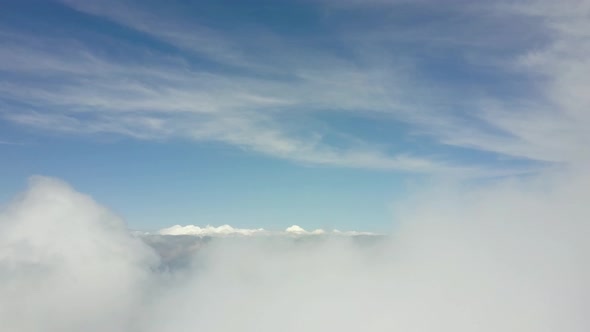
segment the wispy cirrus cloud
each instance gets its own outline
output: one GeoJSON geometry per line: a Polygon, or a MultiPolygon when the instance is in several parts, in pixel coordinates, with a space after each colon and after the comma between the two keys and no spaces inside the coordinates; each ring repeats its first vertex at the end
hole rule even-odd
{"type": "Polygon", "coordinates": [[[19,124],[73,133],[116,133],[144,139],[158,139],[177,136],[191,139],[220,141],[272,156],[313,164],[351,167],[427,171],[453,170],[453,166],[407,153],[393,156],[374,148],[338,148],[322,143],[322,132],[299,133],[301,125],[281,123],[276,113],[303,112],[320,108],[348,109],[363,108],[382,108],[389,101],[378,84],[376,90],[368,87],[373,75],[345,65],[341,62],[325,65],[333,67],[324,75],[309,68],[299,70],[293,81],[261,78],[194,70],[180,58],[152,57],[139,64],[123,64],[97,55],[85,45],[63,43],[58,51],[42,40],[31,42],[30,36],[11,36],[13,39],[1,54],[6,63],[16,63],[11,67],[5,66],[3,70],[20,75],[31,73],[33,79],[25,83],[28,89],[22,89],[23,82],[6,82],[0,86],[0,91],[7,100],[26,100],[28,105],[19,112],[6,112],[3,117],[19,124]],[[49,83],[37,81],[39,76],[52,77],[58,82],[49,83]]]}
{"type": "Polygon", "coordinates": [[[20,143],[3,140],[0,140],[0,145],[20,145],[20,143]]]}
{"type": "MultiPolygon", "coordinates": [[[[534,13],[504,6],[471,5],[466,11],[457,6],[427,24],[403,27],[412,40],[395,38],[399,26],[385,24],[390,37],[364,22],[355,30],[346,25],[310,40],[281,33],[260,25],[237,32],[210,27],[173,10],[160,12],[156,8],[134,2],[106,2],[62,1],[68,7],[142,34],[151,40],[146,43],[129,42],[119,36],[99,34],[103,45],[57,32],[41,37],[15,31],[4,32],[0,69],[12,78],[0,84],[0,95],[4,101],[18,105],[2,110],[2,118],[21,125],[80,134],[115,133],[142,139],[162,139],[177,137],[202,141],[217,141],[267,155],[310,164],[434,173],[477,174],[490,173],[490,166],[480,163],[465,164],[444,153],[419,152],[409,144],[398,144],[382,139],[365,139],[339,127],[327,126],[318,119],[317,114],[354,114],[378,121],[401,121],[409,132],[399,138],[405,143],[418,139],[435,151],[440,147],[458,147],[520,159],[548,162],[575,162],[583,149],[577,142],[586,138],[582,126],[589,121],[580,111],[573,119],[570,110],[586,103],[580,92],[573,102],[568,94],[582,89],[583,77],[567,73],[563,68],[579,54],[572,46],[585,42],[571,33],[575,28],[556,28],[556,24],[581,15],[577,11],[555,19],[536,2],[531,7],[540,9],[534,13]],[[501,21],[503,13],[526,19],[546,15],[548,23],[521,27],[524,41],[537,39],[538,30],[556,32],[536,50],[516,46],[515,38],[485,34],[486,27],[501,21]],[[439,58],[447,59],[452,52],[457,52],[458,64],[450,64],[485,76],[496,69],[501,77],[488,83],[489,77],[437,78],[428,68],[439,58]],[[495,88],[514,77],[519,77],[537,93],[517,93],[507,99],[500,93],[486,90],[486,85],[495,88]],[[461,21],[475,22],[479,16],[486,19],[486,25],[475,26],[473,35],[458,34],[461,21]],[[121,47],[123,56],[104,51],[104,47],[121,47]],[[570,57],[558,57],[553,55],[564,50],[573,52],[570,57]],[[327,136],[336,133],[340,144],[332,144],[327,136]],[[420,50],[440,52],[440,57],[422,54],[420,50]],[[399,50],[394,48],[408,43],[421,43],[399,50]],[[525,80],[542,75],[544,81],[534,82],[525,80]],[[510,49],[509,54],[494,55],[502,48],[510,49]],[[163,51],[158,43],[173,48],[173,52],[163,51]],[[434,30],[436,38],[421,38],[434,30]],[[318,40],[332,46],[317,47],[318,40]],[[547,94],[548,98],[539,98],[538,90],[547,94]],[[471,89],[469,81],[483,86],[471,89]]],[[[384,23],[393,22],[389,16],[381,16],[368,6],[367,11],[384,23]]],[[[501,172],[514,172],[509,164],[501,172]]],[[[381,6],[401,5],[394,1],[381,6]]]]}
{"type": "Polygon", "coordinates": [[[532,79],[528,83],[540,90],[534,97],[513,102],[507,102],[499,99],[483,100],[479,104],[477,116],[491,126],[507,134],[505,137],[474,132],[453,125],[441,133],[444,142],[449,144],[472,147],[508,155],[546,161],[573,164],[586,163],[590,157],[590,151],[584,142],[590,141],[590,132],[586,129],[590,123],[590,99],[585,91],[590,81],[590,63],[586,55],[590,49],[590,43],[588,37],[588,15],[590,15],[590,3],[586,1],[573,1],[570,6],[559,6],[547,1],[530,1],[525,4],[500,6],[499,11],[505,13],[518,13],[525,16],[543,20],[552,41],[545,47],[524,50],[514,61],[513,67],[529,73],[532,79]]]}

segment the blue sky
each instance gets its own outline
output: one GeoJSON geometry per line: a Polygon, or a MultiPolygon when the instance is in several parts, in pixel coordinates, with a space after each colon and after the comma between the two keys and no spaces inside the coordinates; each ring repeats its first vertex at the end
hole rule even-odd
{"type": "Polygon", "coordinates": [[[28,176],[39,174],[59,177],[115,210],[132,228],[153,229],[179,224],[280,228],[295,224],[308,228],[383,230],[395,222],[393,206],[411,192],[449,178],[469,185],[500,177],[527,175],[549,167],[574,167],[588,161],[588,76],[588,5],[560,6],[548,1],[447,1],[355,0],[281,1],[7,1],[0,3],[0,200],[5,202],[22,189],[28,176]]]}

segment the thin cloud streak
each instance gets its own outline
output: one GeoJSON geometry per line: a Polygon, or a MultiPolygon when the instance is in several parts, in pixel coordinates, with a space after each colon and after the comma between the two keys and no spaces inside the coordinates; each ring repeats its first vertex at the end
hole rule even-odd
{"type": "MultiPolygon", "coordinates": [[[[71,8],[107,19],[199,56],[232,68],[243,68],[247,74],[224,71],[206,71],[195,69],[187,58],[148,52],[141,47],[127,46],[130,54],[139,55],[141,61],[130,63],[101,55],[82,42],[71,42],[60,36],[50,39],[7,33],[7,41],[0,54],[5,72],[32,77],[23,90],[23,82],[3,82],[0,86],[0,95],[6,100],[27,100],[28,106],[17,111],[1,110],[3,118],[23,125],[74,133],[115,133],[142,139],[161,139],[179,137],[203,141],[219,141],[251,151],[303,163],[361,168],[472,175],[490,174],[490,168],[482,165],[463,165],[449,157],[402,151],[392,152],[388,144],[365,141],[349,142],[343,147],[335,147],[324,139],[325,133],[320,129],[306,129],[306,120],[321,112],[336,112],[398,120],[408,125],[416,137],[426,137],[435,146],[439,144],[490,152],[515,158],[547,162],[574,163],[588,155],[579,143],[587,138],[585,126],[590,119],[574,108],[587,102],[580,91],[585,82],[583,76],[568,74],[563,68],[580,55],[572,46],[588,44],[572,33],[580,28],[566,22],[581,22],[579,12],[567,12],[556,19],[538,3],[532,3],[531,8],[542,8],[533,13],[510,8],[510,15],[526,17],[536,15],[548,18],[548,28],[557,31],[553,44],[532,54],[525,48],[513,64],[530,75],[544,74],[550,83],[544,86],[549,100],[505,102],[492,95],[460,98],[461,93],[426,79],[418,79],[414,63],[396,58],[392,61],[376,60],[392,52],[384,49],[361,47],[367,43],[349,44],[359,59],[350,59],[303,45],[295,51],[272,32],[248,48],[236,37],[180,19],[175,21],[163,14],[153,21],[153,13],[126,2],[114,4],[65,1],[71,8]],[[455,107],[467,108],[472,117],[486,126],[455,115],[455,107]],[[59,83],[46,83],[34,77],[52,77],[59,83]],[[269,50],[267,56],[258,57],[257,47],[269,50]],[[297,119],[288,123],[280,118],[287,113],[297,119]],[[554,55],[564,51],[572,55],[564,58],[554,55]]],[[[499,14],[509,7],[480,5],[499,14]]],[[[528,171],[507,167],[499,172],[507,173],[528,171]]]]}
{"type": "Polygon", "coordinates": [[[477,116],[490,125],[505,133],[504,137],[474,132],[463,127],[451,124],[448,129],[438,133],[446,144],[469,147],[496,152],[507,155],[545,161],[572,164],[584,164],[590,160],[590,150],[585,142],[590,141],[590,133],[587,129],[590,124],[590,99],[585,91],[590,82],[590,63],[586,55],[590,50],[587,18],[590,13],[590,1],[574,1],[568,6],[558,6],[548,1],[528,1],[526,4],[499,6],[500,12],[519,13],[525,16],[543,19],[552,36],[552,42],[542,49],[528,50],[514,60],[514,67],[531,72],[541,89],[541,93],[536,100],[524,100],[514,103],[509,103],[498,100],[482,100],[478,108],[477,116]]]}
{"type": "Polygon", "coordinates": [[[7,141],[3,140],[0,140],[0,145],[22,145],[23,143],[7,141]]]}
{"type": "MultiPolygon", "coordinates": [[[[7,99],[26,100],[35,110],[49,106],[59,111],[41,111],[4,112],[4,118],[23,125],[74,133],[116,133],[142,139],[159,139],[178,136],[201,140],[216,140],[277,157],[313,164],[366,168],[393,169],[421,172],[451,171],[456,167],[422,157],[408,155],[390,156],[380,151],[352,148],[340,150],[321,143],[321,133],[315,133],[310,137],[288,135],[289,129],[273,118],[277,111],[299,107],[315,108],[321,105],[345,109],[363,106],[361,102],[348,98],[336,103],[329,103],[330,99],[338,100],[337,96],[323,95],[321,91],[329,91],[333,82],[349,82],[354,84],[340,86],[355,90],[357,85],[348,78],[363,77],[361,72],[346,73],[347,68],[330,70],[339,77],[308,76],[306,84],[293,86],[287,83],[237,77],[233,79],[215,74],[188,71],[180,67],[158,67],[157,59],[150,65],[123,65],[110,62],[77,48],[85,56],[69,59],[45,49],[40,53],[29,52],[28,60],[36,64],[36,74],[55,75],[66,82],[59,85],[34,85],[25,90],[15,83],[5,83],[0,86],[0,91],[7,99]],[[68,68],[69,75],[63,76],[63,68],[68,68]],[[320,91],[315,102],[313,91],[320,91]],[[33,55],[44,60],[35,62],[33,55]],[[308,98],[298,97],[308,94],[308,98]]],[[[19,53],[5,49],[2,54],[7,61],[19,53]]],[[[4,69],[18,71],[27,65],[23,65],[4,69]]]]}
{"type": "Polygon", "coordinates": [[[249,229],[241,228],[235,228],[229,225],[222,225],[217,227],[209,225],[202,227],[194,225],[176,225],[159,230],[154,233],[147,232],[139,234],[147,235],[156,234],[166,236],[185,236],[210,237],[256,237],[260,236],[281,237],[288,236],[295,237],[318,236],[332,235],[333,236],[376,236],[380,234],[370,232],[360,231],[344,231],[336,230],[326,231],[322,229],[307,230],[297,225],[293,225],[287,228],[283,231],[270,230],[266,230],[262,228],[249,229]]]}

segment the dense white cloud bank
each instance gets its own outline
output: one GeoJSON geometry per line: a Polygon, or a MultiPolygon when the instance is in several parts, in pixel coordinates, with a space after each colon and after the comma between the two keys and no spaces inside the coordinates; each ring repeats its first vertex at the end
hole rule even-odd
{"type": "Polygon", "coordinates": [[[334,230],[329,232],[322,229],[317,229],[309,231],[297,225],[293,225],[287,228],[283,231],[276,231],[266,230],[262,228],[254,229],[245,229],[235,228],[229,225],[224,225],[216,227],[209,225],[202,227],[191,225],[182,226],[180,225],[175,225],[170,227],[162,229],[156,232],[156,234],[163,235],[181,235],[204,236],[216,237],[239,236],[282,236],[286,235],[293,236],[322,235],[332,235],[355,236],[363,235],[367,236],[376,235],[378,234],[370,232],[348,231],[344,231],[334,230]]]}
{"type": "Polygon", "coordinates": [[[398,226],[390,237],[374,245],[366,246],[353,241],[354,237],[311,237],[322,241],[302,241],[292,237],[246,237],[219,239],[213,238],[193,252],[191,263],[180,269],[162,267],[154,250],[130,234],[118,218],[86,196],[78,193],[59,180],[34,177],[28,190],[0,211],[0,320],[3,330],[23,332],[118,331],[333,331],[507,331],[522,332],[587,331],[590,322],[586,312],[590,302],[590,247],[588,243],[590,207],[586,202],[590,180],[588,175],[547,175],[542,178],[508,181],[486,188],[454,190],[446,189],[417,196],[399,207],[398,226]]]}
{"type": "Polygon", "coordinates": [[[263,228],[256,229],[244,229],[234,228],[229,225],[224,225],[217,227],[212,226],[208,225],[202,228],[198,226],[192,225],[183,226],[179,225],[176,225],[171,227],[162,229],[157,232],[158,234],[163,235],[184,235],[207,236],[236,236],[234,235],[249,236],[263,233],[267,233],[263,228]]]}
{"type": "Polygon", "coordinates": [[[140,305],[144,293],[143,288],[149,280],[149,269],[157,264],[157,258],[153,251],[139,240],[129,235],[123,222],[88,197],[74,191],[65,183],[49,178],[36,177],[31,179],[30,189],[18,197],[0,213],[0,330],[20,332],[37,331],[111,331],[130,329],[135,306],[140,305]]]}

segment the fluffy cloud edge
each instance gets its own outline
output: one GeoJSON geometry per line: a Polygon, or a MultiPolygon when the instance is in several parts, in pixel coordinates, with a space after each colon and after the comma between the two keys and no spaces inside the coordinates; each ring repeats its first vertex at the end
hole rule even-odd
{"type": "Polygon", "coordinates": [[[336,229],[332,230],[317,229],[311,230],[307,230],[297,225],[293,225],[281,231],[271,230],[266,230],[263,228],[250,229],[246,228],[235,228],[226,224],[217,227],[209,225],[202,227],[195,225],[176,225],[158,230],[154,232],[144,232],[145,235],[191,236],[206,237],[241,237],[264,236],[289,236],[293,237],[306,236],[335,235],[333,236],[378,236],[383,234],[364,231],[341,231],[336,229]]]}

